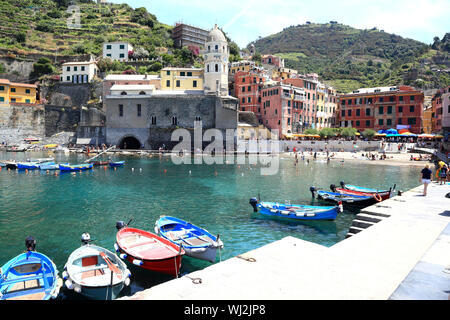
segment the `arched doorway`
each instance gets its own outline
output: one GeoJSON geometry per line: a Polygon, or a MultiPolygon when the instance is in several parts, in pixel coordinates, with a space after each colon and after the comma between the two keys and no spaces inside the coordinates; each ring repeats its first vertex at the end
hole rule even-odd
{"type": "Polygon", "coordinates": [[[130,136],[123,138],[120,143],[119,146],[120,149],[133,149],[133,150],[142,148],[141,147],[141,144],[137,138],[130,136]]]}

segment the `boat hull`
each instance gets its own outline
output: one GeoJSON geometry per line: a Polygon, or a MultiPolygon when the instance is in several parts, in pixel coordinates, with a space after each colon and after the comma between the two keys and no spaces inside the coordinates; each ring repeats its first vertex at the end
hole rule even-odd
{"type": "Polygon", "coordinates": [[[39,164],[35,163],[17,163],[17,169],[22,170],[34,170],[39,169],[39,164]]]}
{"type": "Polygon", "coordinates": [[[2,276],[0,279],[0,293],[1,291],[0,300],[48,300],[56,298],[62,285],[62,282],[58,275],[58,271],[54,263],[46,256],[38,252],[30,251],[19,255],[7,262],[1,269],[2,276]],[[27,289],[23,291],[24,283],[27,283],[27,289]]]}
{"type": "Polygon", "coordinates": [[[126,265],[116,254],[104,248],[88,244],[76,249],[69,257],[64,269],[63,275],[68,289],[72,289],[87,298],[95,300],[113,300],[117,298],[124,286],[129,284],[129,278],[131,274],[126,265]]]}
{"type": "Polygon", "coordinates": [[[125,162],[123,161],[119,161],[121,162],[110,162],[109,165],[111,167],[116,167],[123,166],[125,162]]]}
{"type": "Polygon", "coordinates": [[[116,238],[115,248],[120,258],[121,258],[138,267],[155,272],[176,276],[180,273],[182,257],[185,253],[185,250],[164,238],[143,230],[127,227],[118,231],[116,238]],[[162,247],[170,247],[172,252],[167,256],[167,249],[164,256],[158,257],[149,252],[141,254],[143,255],[138,256],[133,252],[137,251],[128,249],[124,243],[124,235],[127,233],[132,233],[148,239],[154,239],[159,242],[162,247]]]}
{"type": "Polygon", "coordinates": [[[64,165],[60,164],[59,167],[59,169],[60,171],[73,172],[79,171],[88,170],[93,168],[93,164],[77,165],[64,165]]]}
{"type": "Polygon", "coordinates": [[[217,250],[223,248],[223,242],[215,236],[211,234],[205,229],[203,229],[188,222],[178,218],[167,216],[161,216],[155,223],[155,233],[178,246],[182,245],[185,251],[187,256],[213,263],[216,262],[217,250]],[[196,243],[191,242],[196,240],[196,243]]]}
{"type": "Polygon", "coordinates": [[[372,196],[362,196],[351,194],[343,194],[324,191],[319,191],[317,194],[317,199],[328,202],[335,203],[342,201],[343,205],[348,206],[369,206],[379,202],[372,196]]]}
{"type": "Polygon", "coordinates": [[[262,202],[257,204],[260,213],[267,216],[283,218],[283,219],[306,220],[335,220],[340,210],[338,206],[332,206],[328,207],[320,206],[292,205],[281,204],[270,202],[262,202]]]}

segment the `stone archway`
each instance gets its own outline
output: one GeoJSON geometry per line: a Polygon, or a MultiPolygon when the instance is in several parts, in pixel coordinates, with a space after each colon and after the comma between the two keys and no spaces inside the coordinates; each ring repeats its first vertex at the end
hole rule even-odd
{"type": "Polygon", "coordinates": [[[131,150],[141,149],[142,144],[141,144],[139,140],[133,136],[126,136],[121,139],[119,146],[120,149],[133,149],[131,150]]]}

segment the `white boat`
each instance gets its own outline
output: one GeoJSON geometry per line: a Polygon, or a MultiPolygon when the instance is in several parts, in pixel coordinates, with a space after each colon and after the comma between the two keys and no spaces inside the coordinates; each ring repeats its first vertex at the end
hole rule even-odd
{"type": "Polygon", "coordinates": [[[90,244],[90,236],[86,232],[82,237],[83,246],[72,252],[64,268],[63,277],[65,281],[64,283],[67,288],[76,292],[88,298],[96,300],[114,300],[119,294],[124,287],[129,285],[131,273],[127,268],[126,264],[114,253],[104,248],[90,244]]]}

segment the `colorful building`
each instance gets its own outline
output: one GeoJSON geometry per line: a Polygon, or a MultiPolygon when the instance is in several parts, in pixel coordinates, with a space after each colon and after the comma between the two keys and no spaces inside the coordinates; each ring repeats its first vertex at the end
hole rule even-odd
{"type": "Polygon", "coordinates": [[[124,61],[128,61],[129,59],[129,53],[133,51],[133,49],[132,45],[126,42],[108,42],[103,44],[103,58],[109,58],[113,60],[124,61]]]}
{"type": "Polygon", "coordinates": [[[254,71],[238,71],[234,76],[234,97],[238,98],[239,102],[239,111],[250,111],[256,113],[261,113],[261,97],[260,93],[266,79],[261,73],[254,71]]]}
{"type": "Polygon", "coordinates": [[[261,112],[257,113],[262,124],[271,130],[278,130],[279,139],[280,138],[286,137],[294,132],[295,125],[302,116],[304,110],[305,94],[305,89],[291,85],[281,84],[264,86],[261,90],[261,112]]]}
{"type": "Polygon", "coordinates": [[[196,46],[200,48],[204,48],[209,32],[206,30],[196,27],[182,23],[176,23],[172,31],[171,37],[174,41],[175,47],[180,48],[187,46],[196,46]]]}
{"type": "Polygon", "coordinates": [[[261,59],[261,63],[264,64],[273,65],[279,68],[284,68],[285,66],[284,61],[285,60],[280,57],[274,55],[268,54],[264,55],[262,55],[261,59]]]}
{"type": "Polygon", "coordinates": [[[362,88],[349,93],[339,96],[339,106],[340,112],[338,115],[341,127],[353,127],[360,131],[364,131],[365,129],[384,130],[391,128],[408,128],[412,133],[421,134],[423,126],[422,121],[424,97],[423,92],[408,86],[401,86],[397,87],[362,88]]]}
{"type": "Polygon", "coordinates": [[[62,74],[60,78],[61,82],[79,84],[89,83],[98,75],[99,71],[96,61],[90,60],[91,61],[77,62],[68,62],[62,64],[62,74]]]}
{"type": "Polygon", "coordinates": [[[38,89],[37,85],[31,84],[17,83],[11,82],[7,79],[0,79],[0,104],[9,104],[13,103],[28,104],[34,104],[39,103],[38,89]]]}
{"type": "Polygon", "coordinates": [[[203,69],[199,68],[184,68],[168,67],[162,69],[160,73],[161,85],[161,90],[170,90],[174,91],[179,90],[203,90],[203,69]]]}

